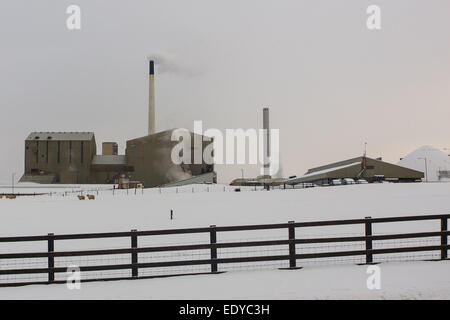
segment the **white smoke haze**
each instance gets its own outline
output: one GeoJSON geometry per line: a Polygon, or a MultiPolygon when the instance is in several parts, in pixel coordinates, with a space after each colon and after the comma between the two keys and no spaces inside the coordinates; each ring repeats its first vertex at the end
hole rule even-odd
{"type": "Polygon", "coordinates": [[[203,73],[200,71],[200,67],[194,66],[192,61],[187,61],[173,54],[167,53],[155,53],[147,55],[147,61],[154,60],[155,64],[155,74],[173,74],[179,76],[190,77],[194,77],[199,76],[203,73]]]}
{"type": "Polygon", "coordinates": [[[155,167],[155,172],[160,172],[165,181],[184,180],[188,179],[192,177],[192,173],[189,171],[187,171],[179,165],[176,165],[171,161],[170,156],[172,151],[172,147],[170,147],[170,136],[161,138],[167,143],[161,145],[159,149],[157,150],[156,155],[156,159],[164,159],[164,161],[154,161],[153,163],[155,167]]]}
{"type": "Polygon", "coordinates": [[[166,172],[166,176],[168,180],[173,181],[180,181],[188,179],[192,177],[192,174],[183,170],[181,166],[173,166],[169,168],[170,169],[166,172]]]}

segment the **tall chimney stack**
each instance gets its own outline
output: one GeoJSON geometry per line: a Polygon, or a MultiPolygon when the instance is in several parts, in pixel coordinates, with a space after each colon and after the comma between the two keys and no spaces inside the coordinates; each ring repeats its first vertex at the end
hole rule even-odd
{"type": "Polygon", "coordinates": [[[263,108],[263,119],[264,139],[264,175],[269,176],[270,176],[270,164],[268,158],[270,155],[270,138],[269,117],[269,108],[265,107],[267,108],[263,108]]]}
{"type": "Polygon", "coordinates": [[[154,81],[154,61],[150,59],[149,66],[149,104],[148,125],[148,134],[150,135],[155,133],[155,102],[154,81]]]}

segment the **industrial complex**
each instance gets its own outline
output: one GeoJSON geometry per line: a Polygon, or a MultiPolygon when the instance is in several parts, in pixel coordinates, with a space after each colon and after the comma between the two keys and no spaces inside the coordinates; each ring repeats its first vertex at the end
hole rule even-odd
{"type": "MultiPolygon", "coordinates": [[[[126,186],[132,183],[149,187],[165,185],[189,183],[216,183],[216,176],[214,166],[203,162],[199,164],[184,164],[176,165],[171,160],[171,152],[173,147],[179,141],[171,141],[172,129],[155,133],[155,120],[154,61],[149,62],[149,104],[148,135],[127,141],[125,155],[119,155],[117,142],[103,142],[102,147],[102,154],[98,156],[94,132],[33,132],[25,139],[25,171],[20,181],[50,184],[54,183],[69,184],[105,184],[118,183],[126,186]]],[[[202,149],[212,142],[203,140],[202,149]]],[[[192,140],[195,133],[190,133],[192,140]]]]}
{"type": "MultiPolygon", "coordinates": [[[[102,155],[98,155],[94,132],[31,132],[25,141],[25,171],[20,181],[48,184],[58,183],[63,184],[117,184],[121,187],[140,186],[146,187],[163,186],[176,186],[195,183],[217,183],[217,177],[212,164],[206,164],[203,158],[201,163],[194,164],[194,155],[199,151],[194,148],[202,148],[201,153],[213,140],[190,132],[191,140],[202,140],[199,146],[192,146],[190,164],[174,164],[171,158],[172,149],[180,141],[172,141],[172,129],[155,133],[155,86],[154,61],[149,61],[149,70],[148,136],[127,140],[124,155],[118,155],[118,144],[114,142],[102,142],[102,155]]],[[[306,184],[323,186],[353,183],[366,183],[383,181],[400,182],[419,182],[424,176],[424,172],[385,162],[380,158],[372,159],[365,154],[362,156],[310,169],[303,176],[286,178],[274,177],[270,176],[270,164],[264,161],[263,174],[255,178],[244,178],[232,180],[231,185],[240,186],[262,186],[293,185],[306,184]]],[[[270,157],[270,142],[269,109],[263,108],[264,156],[270,157]]]]}

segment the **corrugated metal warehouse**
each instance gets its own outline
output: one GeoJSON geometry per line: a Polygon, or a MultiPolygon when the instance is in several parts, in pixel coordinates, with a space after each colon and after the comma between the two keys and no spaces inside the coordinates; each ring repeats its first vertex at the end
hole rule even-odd
{"type": "Polygon", "coordinates": [[[386,180],[396,182],[412,182],[421,181],[425,173],[385,162],[380,159],[372,159],[365,156],[358,157],[326,165],[310,169],[302,176],[286,180],[286,184],[293,185],[303,183],[311,183],[319,185],[332,185],[334,180],[340,180],[348,178],[355,180],[363,179],[369,182],[380,180],[386,180]]]}

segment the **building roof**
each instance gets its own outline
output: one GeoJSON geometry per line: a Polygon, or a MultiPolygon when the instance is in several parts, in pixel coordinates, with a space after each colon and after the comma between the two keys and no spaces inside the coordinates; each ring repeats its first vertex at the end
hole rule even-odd
{"type": "Polygon", "coordinates": [[[92,161],[92,165],[126,165],[126,156],[124,155],[95,155],[92,161]]]}
{"type": "MultiPolygon", "coordinates": [[[[189,130],[181,128],[172,128],[174,129],[170,129],[162,131],[149,135],[148,135],[141,137],[132,139],[127,141],[127,145],[136,145],[141,143],[145,143],[150,140],[170,141],[176,144],[176,143],[180,142],[177,140],[171,140],[172,135],[174,131],[178,129],[181,130],[186,130],[191,136],[192,140],[194,136],[198,136],[205,137],[207,136],[197,134],[189,130]]],[[[203,141],[203,143],[207,143],[207,144],[211,143],[212,139],[211,141],[203,141]]],[[[211,139],[213,138],[209,137],[207,138],[211,139]]]]}
{"type": "Polygon", "coordinates": [[[363,156],[358,156],[360,157],[357,157],[329,164],[311,168],[305,174],[309,174],[321,171],[332,168],[335,169],[342,166],[346,166],[352,164],[359,163],[361,164],[363,160],[363,156]]]}
{"type": "Polygon", "coordinates": [[[91,141],[94,137],[94,132],[32,132],[25,140],[43,140],[70,141],[91,141]]]}
{"type": "Polygon", "coordinates": [[[318,181],[325,179],[359,178],[371,178],[378,175],[384,176],[387,178],[412,179],[419,179],[423,177],[423,172],[418,171],[406,168],[379,160],[366,157],[358,157],[350,159],[314,168],[308,170],[306,174],[300,177],[293,178],[286,181],[287,184],[293,184],[318,181]]]}
{"type": "Polygon", "coordinates": [[[311,171],[312,169],[308,170],[312,172],[306,174],[299,178],[304,178],[316,176],[321,175],[334,171],[351,167],[356,166],[360,167],[361,166],[361,162],[354,162],[352,163],[351,163],[339,166],[333,167],[328,168],[317,171],[311,171]]]}

